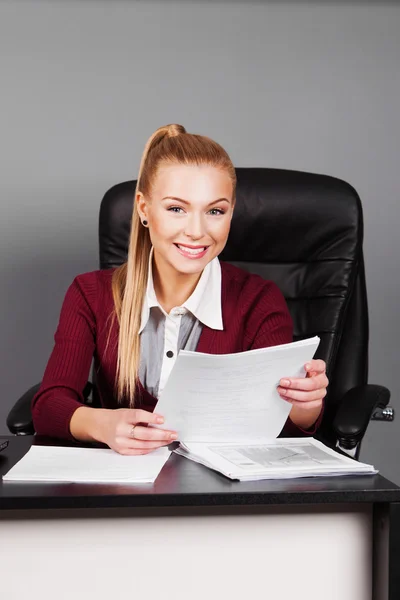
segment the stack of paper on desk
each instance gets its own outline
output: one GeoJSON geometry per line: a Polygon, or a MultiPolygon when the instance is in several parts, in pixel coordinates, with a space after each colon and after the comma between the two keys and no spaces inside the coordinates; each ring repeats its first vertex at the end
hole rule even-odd
{"type": "Polygon", "coordinates": [[[337,453],[311,438],[277,439],[293,406],[279,396],[276,387],[281,378],[305,376],[304,364],[314,357],[320,338],[315,337],[310,339],[283,345],[228,355],[212,355],[181,350],[157,405],[157,412],[165,417],[164,427],[178,431],[180,446],[175,452],[218,471],[231,478],[245,480],[300,477],[323,475],[366,474],[378,472],[371,466],[360,463],[337,453]]]}
{"type": "Polygon", "coordinates": [[[283,438],[260,444],[226,444],[182,443],[175,452],[220,472],[229,478],[244,481],[267,479],[284,479],[288,478],[361,474],[372,474],[377,473],[373,466],[358,462],[339,454],[313,438],[283,438]]]}
{"type": "Polygon", "coordinates": [[[2,479],[6,481],[64,482],[103,483],[149,483],[155,480],[171,453],[166,447],[160,448],[147,455],[131,456],[123,456],[109,449],[99,449],[72,447],[32,446],[28,452],[2,479]]]}

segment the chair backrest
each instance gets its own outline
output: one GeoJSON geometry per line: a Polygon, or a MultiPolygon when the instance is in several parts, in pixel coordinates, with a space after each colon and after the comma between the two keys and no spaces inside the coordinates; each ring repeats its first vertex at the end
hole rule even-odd
{"type": "MultiPolygon", "coordinates": [[[[368,312],[362,246],[363,238],[363,220],[361,203],[357,192],[347,182],[328,176],[295,171],[261,168],[237,168],[237,200],[228,241],[219,258],[277,283],[285,297],[294,322],[294,336],[296,340],[316,335],[320,336],[321,341],[316,357],[323,358],[327,363],[330,382],[324,417],[319,436],[326,443],[333,443],[332,422],[341,398],[349,389],[367,382],[368,357],[368,312]]],[[[106,193],[101,204],[99,224],[100,268],[116,267],[126,261],[136,181],[130,181],[115,185],[106,193]]]]}

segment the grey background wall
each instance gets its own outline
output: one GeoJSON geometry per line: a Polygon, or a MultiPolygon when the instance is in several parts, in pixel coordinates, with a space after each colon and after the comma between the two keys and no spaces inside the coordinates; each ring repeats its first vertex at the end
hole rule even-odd
{"type": "MultiPolygon", "coordinates": [[[[5,416],[16,398],[41,377],[49,355],[64,293],[76,274],[97,268],[97,215],[101,196],[114,183],[136,177],[143,144],[156,127],[171,122],[182,123],[191,131],[212,136],[226,147],[237,166],[272,166],[330,174],[348,181],[359,191],[365,210],[365,251],[371,322],[370,379],[390,386],[395,407],[400,392],[398,351],[399,329],[399,193],[400,5],[383,2],[330,2],[206,1],[68,0],[0,1],[0,218],[1,276],[0,299],[1,330],[0,341],[0,433],[6,433],[5,416]]],[[[393,425],[371,423],[361,458],[375,464],[388,476],[400,484],[399,448],[400,416],[393,425]]]]}

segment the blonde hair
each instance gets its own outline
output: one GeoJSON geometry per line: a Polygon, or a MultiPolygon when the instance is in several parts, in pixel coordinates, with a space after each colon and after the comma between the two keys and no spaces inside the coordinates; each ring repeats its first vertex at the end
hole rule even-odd
{"type": "Polygon", "coordinates": [[[159,128],[151,136],[145,146],[140,165],[135,194],[127,262],[116,269],[112,277],[112,290],[115,311],[113,321],[117,318],[119,325],[117,369],[115,392],[120,403],[126,396],[132,408],[135,404],[135,392],[137,383],[140,357],[140,338],[139,333],[142,307],[147,286],[149,254],[152,247],[148,228],[142,225],[136,205],[136,195],[139,191],[145,196],[151,197],[152,184],[161,165],[172,164],[197,165],[209,165],[228,172],[233,184],[233,202],[235,201],[236,179],[235,169],[226,151],[217,143],[208,137],[187,133],[183,125],[171,124],[159,128]]]}

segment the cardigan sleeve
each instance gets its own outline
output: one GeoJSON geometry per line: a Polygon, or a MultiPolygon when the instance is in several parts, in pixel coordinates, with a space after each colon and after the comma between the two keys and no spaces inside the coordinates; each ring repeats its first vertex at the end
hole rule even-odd
{"type": "MultiPolygon", "coordinates": [[[[262,348],[293,342],[293,323],[285,300],[283,295],[277,286],[270,281],[264,290],[264,294],[260,297],[256,307],[254,307],[253,316],[258,318],[258,324],[252,326],[256,332],[251,345],[251,349],[262,348]]],[[[323,408],[317,420],[309,429],[304,429],[294,424],[289,416],[279,436],[280,437],[293,437],[310,436],[314,435],[319,427],[322,420],[323,408]]]]}
{"type": "Polygon", "coordinates": [[[246,345],[249,344],[251,349],[264,348],[289,343],[293,341],[293,322],[283,295],[277,286],[273,282],[269,281],[259,291],[252,304],[249,317],[246,326],[246,335],[247,341],[246,345]]]}
{"type": "Polygon", "coordinates": [[[37,434],[60,438],[73,439],[69,427],[70,420],[76,409],[83,405],[83,390],[88,378],[95,346],[96,328],[96,319],[88,300],[88,296],[96,297],[96,282],[91,280],[88,285],[82,286],[82,279],[86,276],[78,276],[68,288],[62,307],[58,325],[54,338],[55,344],[45,370],[44,376],[39,389],[32,401],[32,414],[34,427],[37,434]]]}

